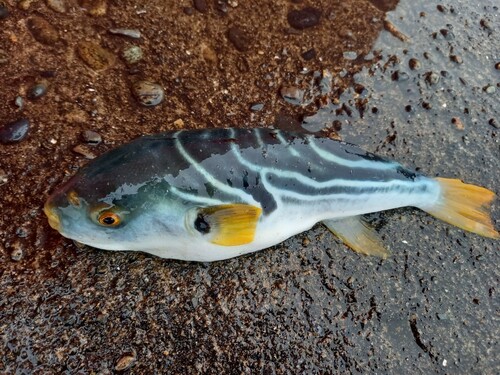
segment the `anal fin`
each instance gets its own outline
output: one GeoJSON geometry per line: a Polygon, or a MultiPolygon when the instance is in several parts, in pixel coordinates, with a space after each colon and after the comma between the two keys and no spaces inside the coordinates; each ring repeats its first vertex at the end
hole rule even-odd
{"type": "Polygon", "coordinates": [[[373,228],[360,216],[355,216],[339,219],[323,220],[323,222],[331,232],[337,236],[348,246],[355,251],[363,254],[377,256],[385,259],[389,256],[390,252],[384,248],[379,237],[373,228]]]}

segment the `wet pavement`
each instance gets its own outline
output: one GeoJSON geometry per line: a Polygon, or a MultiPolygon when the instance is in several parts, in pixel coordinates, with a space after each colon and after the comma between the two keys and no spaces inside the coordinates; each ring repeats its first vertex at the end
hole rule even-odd
{"type": "MultiPolygon", "coordinates": [[[[49,228],[41,209],[46,196],[91,158],[141,134],[173,129],[227,126],[305,128],[322,131],[434,176],[456,177],[499,192],[500,9],[494,1],[482,1],[480,5],[458,0],[441,3],[422,1],[350,1],[339,4],[328,1],[184,1],[150,1],[141,6],[135,1],[40,1],[0,2],[0,125],[3,129],[0,159],[0,372],[5,373],[342,373],[407,373],[492,374],[500,372],[499,354],[498,243],[446,225],[418,210],[402,209],[369,216],[393,255],[386,260],[364,257],[351,251],[320,225],[270,249],[228,261],[204,264],[165,260],[139,253],[101,251],[76,245],[49,228]]],[[[493,202],[493,219],[499,228],[500,201],[493,202]]]]}

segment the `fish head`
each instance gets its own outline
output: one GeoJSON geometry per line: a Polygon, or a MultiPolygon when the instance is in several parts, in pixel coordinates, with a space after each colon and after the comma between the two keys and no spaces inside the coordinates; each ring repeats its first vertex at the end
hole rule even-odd
{"type": "Polygon", "coordinates": [[[115,168],[101,168],[104,160],[97,162],[97,167],[92,163],[81,170],[67,182],[55,190],[45,203],[44,210],[50,225],[65,237],[97,248],[109,250],[141,250],[156,246],[154,243],[160,236],[164,242],[178,237],[185,237],[186,229],[184,223],[185,212],[189,209],[183,202],[169,198],[168,192],[169,186],[163,179],[149,175],[130,165],[125,170],[119,166],[115,168]]]}

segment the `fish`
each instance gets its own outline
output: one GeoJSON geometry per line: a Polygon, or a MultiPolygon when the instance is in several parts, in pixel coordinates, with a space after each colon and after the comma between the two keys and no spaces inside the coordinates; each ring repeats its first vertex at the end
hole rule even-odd
{"type": "Polygon", "coordinates": [[[142,251],[162,258],[206,262],[228,259],[271,247],[321,222],[349,247],[358,253],[386,258],[389,254],[375,229],[371,227],[363,215],[403,207],[416,207],[441,220],[467,231],[495,239],[500,237],[490,218],[491,203],[496,194],[486,188],[464,183],[460,179],[431,178],[348,143],[315,134],[263,128],[245,129],[226,128],[218,129],[172,131],[154,135],[145,135],[105,153],[87,164],[49,196],[44,206],[49,225],[65,237],[98,249],[121,251],[142,251]]]}

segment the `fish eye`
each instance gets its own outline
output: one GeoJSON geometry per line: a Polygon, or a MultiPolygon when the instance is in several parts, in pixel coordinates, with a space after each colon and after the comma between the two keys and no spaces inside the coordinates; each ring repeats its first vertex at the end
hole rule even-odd
{"type": "Polygon", "coordinates": [[[99,214],[98,219],[97,221],[102,225],[108,227],[114,227],[118,226],[121,222],[121,219],[119,215],[114,212],[110,211],[104,211],[99,214]]]}
{"type": "Polygon", "coordinates": [[[120,207],[104,203],[100,203],[95,205],[89,209],[89,215],[92,221],[97,224],[104,227],[112,228],[117,227],[124,223],[124,216],[128,213],[120,207]]]}

